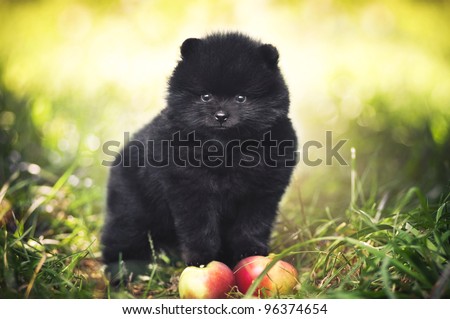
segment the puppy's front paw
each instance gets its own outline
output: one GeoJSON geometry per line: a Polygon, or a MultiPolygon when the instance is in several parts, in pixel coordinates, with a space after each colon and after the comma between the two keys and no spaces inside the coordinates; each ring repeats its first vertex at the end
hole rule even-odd
{"type": "Polygon", "coordinates": [[[205,254],[201,254],[190,252],[192,253],[184,253],[183,256],[183,260],[187,266],[194,266],[198,267],[202,265],[206,265],[210,262],[214,260],[214,257],[210,255],[205,254]]]}
{"type": "Polygon", "coordinates": [[[267,256],[268,254],[268,249],[265,247],[251,247],[251,248],[243,250],[240,251],[235,254],[235,262],[237,262],[247,257],[252,256],[267,256]]]}

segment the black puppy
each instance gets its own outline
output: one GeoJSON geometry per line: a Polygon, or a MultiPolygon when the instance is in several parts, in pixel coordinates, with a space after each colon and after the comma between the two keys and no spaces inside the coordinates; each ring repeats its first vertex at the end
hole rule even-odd
{"type": "Polygon", "coordinates": [[[108,212],[102,236],[104,262],[115,263],[120,259],[148,261],[152,258],[149,237],[155,248],[178,252],[187,265],[205,264],[213,260],[223,261],[231,266],[244,257],[251,255],[267,255],[268,243],[278,204],[289,182],[295,163],[296,136],[288,116],[289,93],[278,66],[278,51],[274,46],[261,43],[239,33],[220,33],[210,35],[202,39],[186,39],[181,47],[181,58],[170,79],[166,107],[156,118],[138,132],[116,158],[110,173],[107,202],[108,212]]]}

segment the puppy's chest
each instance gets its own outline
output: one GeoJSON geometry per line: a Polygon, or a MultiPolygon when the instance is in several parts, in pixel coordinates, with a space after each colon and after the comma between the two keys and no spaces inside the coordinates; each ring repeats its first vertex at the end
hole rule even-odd
{"type": "Polygon", "coordinates": [[[223,195],[227,194],[230,195],[237,189],[243,189],[243,183],[242,176],[234,171],[234,169],[230,168],[228,169],[224,169],[219,173],[211,170],[206,174],[205,178],[206,186],[210,192],[223,195]]]}
{"type": "MultiPolygon", "coordinates": [[[[250,149],[244,145],[242,141],[237,140],[233,140],[226,142],[215,140],[204,141],[201,147],[192,147],[186,150],[186,157],[190,156],[195,159],[195,163],[198,163],[197,167],[215,168],[222,169],[228,169],[249,165],[258,166],[258,160],[261,159],[261,148],[256,148],[250,149]]],[[[194,162],[189,162],[187,163],[191,164],[194,162]]]]}

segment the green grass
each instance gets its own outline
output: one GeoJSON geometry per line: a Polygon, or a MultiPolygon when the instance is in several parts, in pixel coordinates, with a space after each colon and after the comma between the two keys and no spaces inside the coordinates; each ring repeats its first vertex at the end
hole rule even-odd
{"type": "MultiPolygon", "coordinates": [[[[286,298],[450,298],[450,227],[449,194],[448,187],[436,203],[430,203],[420,189],[412,188],[399,192],[391,198],[388,192],[383,196],[364,196],[366,189],[358,177],[353,163],[351,188],[345,191],[350,199],[347,209],[341,211],[307,204],[303,208],[294,200],[286,200],[281,207],[282,212],[273,236],[275,261],[282,258],[294,264],[299,271],[299,284],[295,294],[288,296],[276,296],[286,298]]],[[[103,187],[72,183],[77,171],[72,167],[52,182],[43,178],[45,171],[33,176],[25,171],[14,175],[4,184],[0,194],[2,201],[0,213],[2,224],[0,235],[0,297],[5,298],[178,298],[177,281],[183,267],[180,263],[174,266],[165,258],[149,266],[148,273],[129,284],[116,288],[110,287],[102,271],[100,261],[98,237],[101,227],[103,212],[103,187]],[[11,207],[20,207],[24,212],[11,213],[11,207]]],[[[287,197],[298,190],[299,185],[294,182],[287,197]]],[[[244,297],[238,293],[233,293],[232,298],[244,297]]],[[[376,188],[368,193],[377,193],[376,188]]]]}

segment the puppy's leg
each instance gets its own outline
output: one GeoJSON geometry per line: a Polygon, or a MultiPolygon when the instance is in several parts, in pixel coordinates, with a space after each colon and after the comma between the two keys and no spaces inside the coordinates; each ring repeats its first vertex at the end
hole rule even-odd
{"type": "Polygon", "coordinates": [[[268,254],[268,245],[273,224],[276,214],[279,199],[281,195],[276,195],[272,194],[263,196],[255,196],[247,198],[237,205],[237,216],[234,222],[224,236],[225,240],[224,246],[227,253],[225,260],[229,265],[233,265],[240,260],[248,256],[260,255],[264,256],[268,254]]]}
{"type": "Polygon", "coordinates": [[[176,198],[171,199],[169,204],[174,220],[176,233],[177,235],[183,261],[188,265],[200,265],[208,263],[216,258],[220,245],[220,238],[218,226],[218,215],[215,206],[211,203],[211,199],[206,196],[199,198],[198,193],[192,194],[187,189],[183,189],[184,193],[180,192],[176,192],[176,198]]]}

